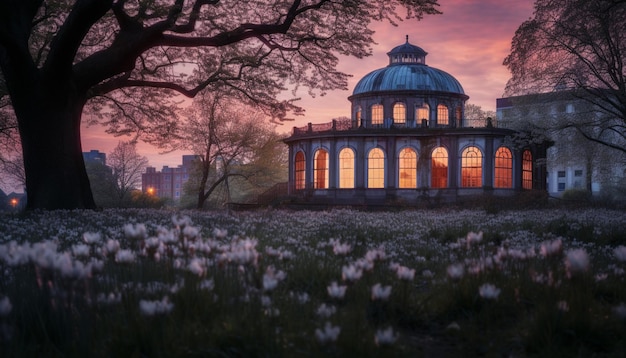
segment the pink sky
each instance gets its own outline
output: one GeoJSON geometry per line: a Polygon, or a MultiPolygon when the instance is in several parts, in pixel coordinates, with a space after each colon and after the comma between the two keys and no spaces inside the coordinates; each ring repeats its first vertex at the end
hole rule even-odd
{"type": "MultiPolygon", "coordinates": [[[[296,118],[295,122],[287,122],[276,130],[280,132],[289,132],[293,126],[304,126],[307,122],[318,123],[328,122],[333,118],[344,116],[349,117],[350,111],[350,104],[347,98],[360,78],[373,70],[387,66],[388,60],[386,53],[394,47],[405,42],[405,36],[409,35],[409,42],[422,48],[427,52],[426,64],[447,72],[457,78],[470,98],[468,103],[479,105],[485,110],[495,110],[496,98],[502,97],[509,72],[502,64],[503,60],[509,53],[511,41],[516,30],[523,21],[531,17],[533,9],[533,0],[439,0],[442,15],[427,16],[421,21],[404,21],[397,27],[387,24],[374,24],[375,34],[374,39],[377,43],[373,48],[373,55],[365,59],[342,58],[339,66],[339,70],[353,75],[348,84],[348,91],[336,91],[314,98],[308,97],[306,90],[302,90],[296,95],[302,98],[299,104],[307,110],[305,116],[296,118]]],[[[83,128],[82,142],[84,151],[96,149],[109,154],[119,140],[128,140],[124,137],[118,138],[107,135],[101,128],[83,128]]],[[[138,147],[139,153],[148,157],[150,164],[160,170],[163,165],[176,166],[182,164],[181,152],[159,154],[159,150],[141,142],[138,147]]]]}

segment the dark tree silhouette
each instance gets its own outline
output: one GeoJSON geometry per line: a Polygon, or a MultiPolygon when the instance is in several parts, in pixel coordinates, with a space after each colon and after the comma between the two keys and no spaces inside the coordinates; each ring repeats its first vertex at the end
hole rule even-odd
{"type": "Polygon", "coordinates": [[[372,41],[371,21],[387,20],[392,22],[400,20],[399,9],[407,9],[406,18],[420,18],[425,14],[438,13],[436,0],[353,0],[345,1],[311,0],[304,1],[268,0],[223,1],[217,0],[76,0],[2,0],[0,4],[0,68],[19,126],[26,176],[28,209],[95,208],[81,152],[80,129],[84,109],[87,105],[93,121],[98,121],[115,134],[133,133],[149,141],[165,139],[176,124],[175,93],[190,97],[216,84],[237,90],[277,119],[299,110],[291,101],[278,101],[276,96],[291,85],[309,87],[313,94],[346,87],[347,75],[336,70],[339,55],[362,57],[370,54],[372,41]]]}
{"type": "Polygon", "coordinates": [[[506,97],[537,93],[556,92],[566,98],[585,101],[590,104],[588,111],[571,117],[566,121],[560,123],[561,128],[575,128],[587,139],[626,153],[626,0],[536,0],[534,16],[519,27],[512,41],[511,54],[503,61],[513,75],[506,86],[506,97]]]}

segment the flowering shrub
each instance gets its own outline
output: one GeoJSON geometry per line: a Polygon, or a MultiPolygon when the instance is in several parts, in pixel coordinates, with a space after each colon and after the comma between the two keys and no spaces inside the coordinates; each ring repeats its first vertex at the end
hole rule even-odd
{"type": "Polygon", "coordinates": [[[81,211],[28,213],[22,217],[4,213],[0,218],[0,356],[46,355],[51,346],[62,355],[91,356],[96,350],[99,355],[196,356],[411,356],[423,354],[456,356],[478,351],[487,356],[561,353],[558,355],[618,354],[626,344],[626,284],[625,212],[597,210],[554,210],[501,212],[495,215],[473,210],[455,211],[360,212],[346,209],[323,212],[258,211],[238,214],[144,210],[106,210],[102,212],[81,211]]]}

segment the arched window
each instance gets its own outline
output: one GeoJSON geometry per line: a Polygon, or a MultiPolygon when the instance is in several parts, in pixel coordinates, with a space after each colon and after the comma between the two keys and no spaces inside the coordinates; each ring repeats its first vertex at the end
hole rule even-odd
{"type": "Polygon", "coordinates": [[[449,120],[448,107],[440,103],[437,107],[437,124],[440,125],[447,125],[449,124],[449,120]]]}
{"type": "Polygon", "coordinates": [[[433,150],[432,154],[431,175],[431,188],[446,188],[448,185],[448,155],[447,150],[443,147],[438,147],[433,150]]]}
{"type": "Polygon", "coordinates": [[[393,117],[394,123],[401,124],[407,123],[406,122],[406,106],[402,103],[398,102],[394,104],[393,109],[393,117]]]}
{"type": "Polygon", "coordinates": [[[458,128],[462,127],[462,108],[459,106],[457,106],[455,112],[455,117],[457,125],[458,128]]]}
{"type": "Polygon", "coordinates": [[[416,111],[416,121],[417,125],[421,125],[423,120],[426,120],[426,125],[430,119],[430,108],[428,104],[424,103],[422,106],[417,108],[416,111]]]}
{"type": "Polygon", "coordinates": [[[522,157],[522,188],[527,190],[533,189],[533,164],[532,155],[530,150],[524,150],[522,157]]]}
{"type": "Polygon", "coordinates": [[[399,182],[399,188],[417,188],[417,155],[414,149],[409,148],[405,148],[400,151],[399,156],[398,174],[399,182]]]}
{"type": "Polygon", "coordinates": [[[461,187],[482,187],[482,167],[483,155],[479,148],[471,146],[462,151],[461,162],[461,187]]]}
{"type": "Polygon", "coordinates": [[[369,152],[367,161],[368,171],[368,188],[384,188],[385,170],[385,156],[383,151],[379,148],[374,148],[369,152]]]}
{"type": "Polygon", "coordinates": [[[362,112],[361,107],[357,105],[355,113],[355,118],[357,127],[359,127],[361,126],[362,112]]]}
{"type": "Polygon", "coordinates": [[[349,189],[354,188],[354,163],[355,165],[354,156],[354,151],[349,148],[345,148],[340,151],[339,156],[339,188],[345,189],[349,189]]]}
{"type": "Polygon", "coordinates": [[[504,147],[499,147],[495,154],[495,167],[494,184],[495,188],[512,188],[512,156],[511,152],[508,148],[504,147]]]}
{"type": "Polygon", "coordinates": [[[295,154],[295,189],[300,190],[305,189],[306,178],[305,171],[305,157],[303,152],[300,151],[295,154]]]}
{"type": "Polygon", "coordinates": [[[327,189],[329,181],[329,174],[328,167],[329,169],[328,153],[325,149],[320,149],[315,152],[314,161],[314,189],[327,189]]]}
{"type": "Polygon", "coordinates": [[[371,107],[371,124],[376,125],[384,124],[383,123],[383,106],[380,104],[376,104],[371,107]]]}

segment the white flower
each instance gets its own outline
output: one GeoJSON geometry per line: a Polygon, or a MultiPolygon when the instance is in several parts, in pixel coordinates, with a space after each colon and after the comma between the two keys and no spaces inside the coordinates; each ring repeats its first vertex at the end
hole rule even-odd
{"type": "Polygon", "coordinates": [[[140,312],[144,315],[149,316],[160,314],[165,314],[171,312],[174,306],[173,303],[170,303],[168,297],[166,296],[160,301],[156,301],[140,300],[139,304],[140,308],[140,312]]]}
{"type": "Polygon", "coordinates": [[[135,257],[134,253],[130,250],[121,250],[116,253],[115,257],[115,261],[121,263],[130,263],[134,262],[135,258],[135,257]]]}
{"type": "Polygon", "coordinates": [[[228,231],[224,229],[215,228],[213,231],[213,234],[215,238],[222,239],[226,237],[227,237],[228,231]]]}
{"type": "Polygon", "coordinates": [[[268,266],[264,275],[263,276],[263,287],[264,291],[271,291],[277,287],[279,281],[283,280],[287,275],[282,271],[275,271],[274,266],[268,266]]]}
{"type": "Polygon", "coordinates": [[[543,242],[541,245],[540,251],[541,255],[545,257],[558,254],[562,251],[562,242],[561,238],[556,240],[543,242]]]}
{"type": "Polygon", "coordinates": [[[618,260],[622,262],[626,261],[626,246],[620,245],[613,250],[614,254],[617,259],[618,260]]]}
{"type": "Polygon", "coordinates": [[[330,322],[326,322],[325,326],[323,330],[317,329],[315,330],[315,334],[318,341],[323,344],[329,342],[334,342],[336,341],[341,330],[339,326],[332,326],[330,322]]]}
{"type": "Polygon", "coordinates": [[[480,296],[486,299],[493,299],[493,300],[497,299],[501,291],[500,289],[496,288],[496,286],[487,283],[479,287],[479,292],[480,296]]]}
{"type": "Polygon", "coordinates": [[[384,301],[388,300],[389,296],[390,296],[392,287],[390,286],[384,286],[384,287],[379,283],[378,283],[371,287],[371,299],[374,300],[380,300],[384,301]]]}
{"type": "Polygon", "coordinates": [[[463,264],[457,263],[459,264],[453,264],[448,266],[447,271],[448,276],[453,280],[458,280],[462,278],[464,274],[464,268],[463,264]]]}
{"type": "Polygon", "coordinates": [[[191,225],[192,222],[191,219],[187,216],[182,215],[184,216],[173,215],[171,219],[173,224],[178,227],[184,227],[190,225],[191,225]]]}
{"type": "Polygon", "coordinates": [[[400,280],[411,281],[414,279],[415,273],[415,269],[411,269],[407,267],[398,265],[396,270],[396,274],[397,276],[400,280]]]}
{"type": "Polygon", "coordinates": [[[96,233],[86,232],[83,235],[83,240],[88,244],[94,244],[100,242],[101,238],[101,234],[100,233],[96,233]]]}
{"type": "Polygon", "coordinates": [[[342,269],[342,276],[343,280],[350,281],[356,281],[361,278],[362,274],[362,270],[357,268],[355,265],[351,265],[347,266],[343,266],[342,269]]]}
{"type": "Polygon", "coordinates": [[[8,297],[4,297],[1,301],[0,299],[0,317],[3,317],[9,315],[12,310],[12,305],[8,297]]]}
{"type": "Polygon", "coordinates": [[[191,272],[196,275],[200,277],[204,275],[205,271],[205,269],[201,260],[197,259],[193,259],[189,264],[188,269],[191,272]]]}
{"type": "Polygon", "coordinates": [[[574,275],[586,272],[589,267],[589,257],[587,253],[584,249],[575,249],[567,252],[565,262],[566,267],[568,276],[574,275]]]}
{"type": "Polygon", "coordinates": [[[466,239],[467,247],[469,248],[472,244],[476,243],[476,244],[481,242],[483,238],[483,233],[481,230],[479,233],[471,232],[468,233],[466,239]]]}
{"type": "Polygon", "coordinates": [[[147,232],[146,226],[143,224],[126,224],[123,228],[126,238],[131,239],[145,239],[147,232]]]}
{"type": "Polygon", "coordinates": [[[337,282],[333,281],[330,286],[327,287],[327,291],[330,297],[332,298],[336,298],[341,299],[344,297],[347,287],[348,286],[341,286],[337,285],[337,282]]]}
{"type": "Polygon", "coordinates": [[[336,313],[336,307],[334,306],[328,306],[324,303],[322,303],[318,308],[316,311],[316,314],[321,317],[326,318],[327,318],[336,313]]]}
{"type": "Polygon", "coordinates": [[[378,330],[376,331],[374,339],[377,346],[392,345],[397,340],[398,336],[394,334],[393,329],[392,327],[388,327],[387,329],[383,330],[378,330]]]}
{"type": "Polygon", "coordinates": [[[72,251],[74,255],[74,256],[81,257],[86,257],[90,255],[90,248],[88,245],[82,244],[77,244],[72,247],[72,251]]]}
{"type": "Polygon", "coordinates": [[[118,241],[117,240],[109,239],[106,244],[105,247],[106,252],[109,254],[114,254],[120,249],[120,245],[118,241]]]}
{"type": "Polygon", "coordinates": [[[335,255],[347,255],[351,250],[352,249],[350,245],[348,244],[342,244],[338,242],[335,242],[333,246],[333,251],[335,255]]]}
{"type": "Polygon", "coordinates": [[[190,240],[196,239],[198,236],[200,232],[200,231],[197,227],[189,226],[185,226],[182,233],[183,233],[184,237],[190,240]]]}

